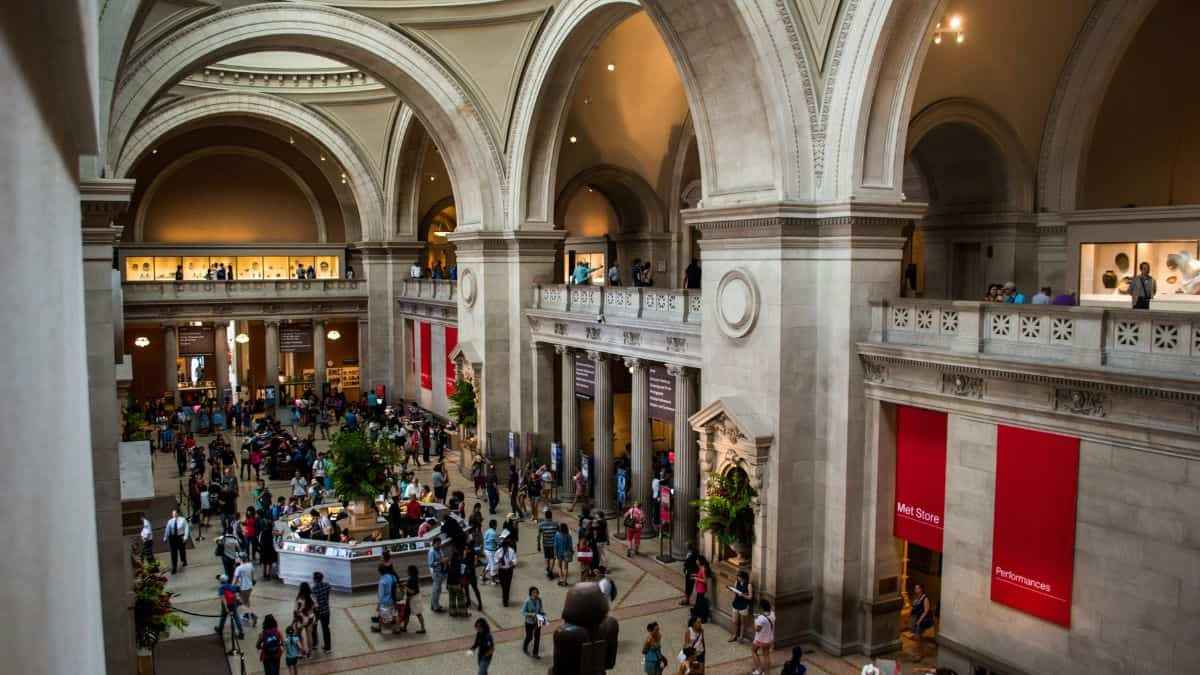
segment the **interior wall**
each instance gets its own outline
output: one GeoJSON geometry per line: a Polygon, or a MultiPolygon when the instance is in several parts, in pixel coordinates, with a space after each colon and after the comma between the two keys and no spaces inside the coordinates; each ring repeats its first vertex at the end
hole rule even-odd
{"type": "Polygon", "coordinates": [[[162,396],[167,388],[165,373],[165,348],[162,329],[159,323],[127,323],[124,330],[125,340],[125,353],[132,356],[133,378],[130,388],[131,396],[137,401],[151,400],[162,396]],[[139,337],[147,337],[151,342],[145,347],[138,347],[133,342],[139,337]]]}
{"type": "Polygon", "coordinates": [[[570,198],[562,221],[568,237],[598,237],[617,234],[620,229],[618,215],[606,197],[598,191],[585,188],[579,190],[570,198]]]}
{"type": "Polygon", "coordinates": [[[1200,41],[1184,37],[1200,31],[1200,4],[1187,0],[1161,0],[1143,24],[1123,58],[1109,86],[1093,134],[1080,195],[1080,208],[1116,208],[1134,205],[1141,207],[1200,203],[1200,134],[1196,133],[1196,121],[1200,116],[1200,91],[1193,85],[1195,64],[1200,62],[1200,41]]]}

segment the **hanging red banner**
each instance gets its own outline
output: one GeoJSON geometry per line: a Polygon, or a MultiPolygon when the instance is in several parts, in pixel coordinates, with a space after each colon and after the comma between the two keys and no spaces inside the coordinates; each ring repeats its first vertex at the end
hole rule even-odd
{"type": "Polygon", "coordinates": [[[432,374],[431,370],[432,358],[431,324],[427,322],[420,322],[420,373],[421,389],[432,390],[432,374]]]}
{"type": "Polygon", "coordinates": [[[1079,458],[1079,439],[1006,426],[998,426],[991,591],[992,600],[1069,628],[1072,596],[1079,458]]]}
{"type": "Polygon", "coordinates": [[[947,413],[905,406],[897,406],[894,536],[940,553],[943,549],[945,498],[947,413]]]}
{"type": "Polygon", "coordinates": [[[445,384],[447,397],[453,396],[456,390],[457,373],[456,368],[450,357],[451,353],[456,349],[458,342],[457,328],[452,326],[445,326],[445,384]]]}

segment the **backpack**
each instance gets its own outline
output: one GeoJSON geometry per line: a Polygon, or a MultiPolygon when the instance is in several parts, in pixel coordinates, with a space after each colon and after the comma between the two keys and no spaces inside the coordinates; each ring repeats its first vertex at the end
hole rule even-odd
{"type": "Polygon", "coordinates": [[[605,577],[605,579],[609,585],[609,589],[607,593],[610,599],[610,602],[615,602],[618,592],[617,587],[614,581],[609,577],[605,577]]]}
{"type": "Polygon", "coordinates": [[[262,647],[264,654],[270,658],[277,658],[281,652],[282,646],[278,631],[276,630],[270,630],[263,633],[261,639],[262,647]]]}
{"type": "Polygon", "coordinates": [[[226,607],[231,611],[238,605],[238,596],[231,586],[226,586],[222,591],[222,597],[226,607]]]}

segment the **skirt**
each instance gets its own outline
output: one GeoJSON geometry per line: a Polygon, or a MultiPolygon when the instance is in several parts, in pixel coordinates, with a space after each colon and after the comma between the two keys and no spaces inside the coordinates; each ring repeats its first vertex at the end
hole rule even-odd
{"type": "Polygon", "coordinates": [[[462,586],[456,584],[448,586],[449,596],[449,612],[450,616],[459,617],[469,616],[465,592],[462,586]]]}

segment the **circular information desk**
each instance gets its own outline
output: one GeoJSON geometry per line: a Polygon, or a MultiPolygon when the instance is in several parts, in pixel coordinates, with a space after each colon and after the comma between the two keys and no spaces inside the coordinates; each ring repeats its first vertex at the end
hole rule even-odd
{"type": "MultiPolygon", "coordinates": [[[[379,578],[378,567],[385,549],[390,552],[394,568],[403,576],[409,565],[416,565],[422,579],[429,578],[427,555],[434,538],[442,533],[444,520],[449,517],[462,520],[442,504],[422,504],[423,518],[434,518],[440,523],[423,536],[357,543],[346,543],[301,538],[300,531],[310,526],[312,510],[335,517],[345,509],[340,504],[332,503],[313,507],[276,523],[278,563],[278,575],[283,582],[290,585],[298,585],[303,582],[312,583],[312,573],[320,571],[335,590],[349,592],[358,589],[376,587],[379,578]]],[[[383,515],[384,501],[376,502],[377,522],[386,526],[386,519],[383,515]]],[[[466,524],[461,523],[465,532],[466,524]]]]}

